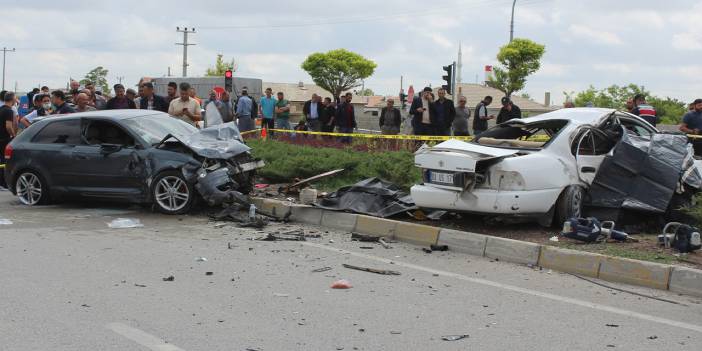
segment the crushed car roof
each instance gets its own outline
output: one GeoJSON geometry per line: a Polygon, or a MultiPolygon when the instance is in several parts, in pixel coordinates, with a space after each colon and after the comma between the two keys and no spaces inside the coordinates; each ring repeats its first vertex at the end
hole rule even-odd
{"type": "Polygon", "coordinates": [[[616,109],[598,108],[564,108],[551,112],[532,117],[520,119],[514,119],[505,123],[521,122],[525,124],[529,124],[542,121],[553,120],[569,120],[577,124],[595,124],[604,117],[617,111],[616,109]]]}

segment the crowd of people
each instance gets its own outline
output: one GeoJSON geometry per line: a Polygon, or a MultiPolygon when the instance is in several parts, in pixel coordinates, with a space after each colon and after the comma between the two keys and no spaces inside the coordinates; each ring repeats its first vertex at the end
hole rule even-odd
{"type": "MultiPolygon", "coordinates": [[[[240,95],[232,98],[228,91],[212,91],[206,100],[199,98],[195,89],[186,82],[179,83],[168,82],[166,96],[157,95],[152,82],[141,83],[136,91],[117,84],[113,85],[114,96],[107,97],[97,90],[94,83],[86,82],[82,88],[79,82],[71,80],[67,93],[61,90],[50,91],[48,87],[35,88],[27,94],[29,108],[26,114],[20,115],[17,108],[19,99],[13,92],[1,92],[0,118],[6,123],[0,134],[0,146],[2,147],[39,117],[50,115],[116,109],[138,109],[162,111],[195,126],[205,119],[209,104],[218,110],[221,123],[236,122],[241,132],[256,130],[256,118],[260,119],[261,128],[323,132],[353,133],[357,126],[352,92],[347,93],[335,101],[328,97],[323,98],[315,93],[304,105],[302,110],[303,118],[293,127],[290,122],[291,107],[283,92],[273,93],[271,88],[265,89],[264,95],[257,101],[245,88],[240,91],[240,95]]],[[[467,106],[467,97],[459,96],[456,104],[448,98],[446,90],[440,87],[435,98],[433,88],[426,87],[410,103],[408,120],[403,123],[403,115],[391,97],[386,100],[386,106],[381,109],[378,121],[381,134],[392,135],[402,133],[403,124],[411,124],[411,131],[404,130],[414,135],[471,136],[471,116],[473,136],[487,131],[489,121],[495,119],[497,124],[522,117],[521,109],[508,97],[502,97],[499,115],[490,114],[488,109],[494,98],[486,95],[474,108],[467,106]]],[[[629,112],[639,116],[655,126],[660,121],[653,106],[646,103],[645,96],[638,94],[627,101],[626,107],[629,112]]],[[[702,99],[690,104],[690,112],[685,115],[679,129],[687,134],[702,134],[702,99]]],[[[341,142],[350,142],[352,138],[342,137],[341,142]]],[[[565,108],[574,107],[572,103],[566,101],[565,108]]]]}

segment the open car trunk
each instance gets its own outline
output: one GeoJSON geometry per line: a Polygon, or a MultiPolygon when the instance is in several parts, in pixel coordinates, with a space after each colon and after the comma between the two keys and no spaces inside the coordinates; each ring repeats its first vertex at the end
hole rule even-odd
{"type": "Polygon", "coordinates": [[[491,165],[503,158],[517,154],[519,150],[511,150],[485,146],[456,140],[449,140],[431,148],[425,147],[419,149],[415,154],[415,165],[423,169],[423,179],[425,183],[436,187],[457,190],[469,189],[484,181],[484,171],[491,165]]]}

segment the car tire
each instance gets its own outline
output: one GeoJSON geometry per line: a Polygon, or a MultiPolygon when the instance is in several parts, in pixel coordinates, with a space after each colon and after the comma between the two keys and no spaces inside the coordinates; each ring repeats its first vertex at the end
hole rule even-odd
{"type": "Polygon", "coordinates": [[[561,225],[566,221],[572,218],[579,218],[583,216],[583,207],[585,199],[585,191],[583,187],[575,185],[569,186],[564,189],[559,198],[556,205],[556,224],[561,225]]]}
{"type": "Polygon", "coordinates": [[[50,192],[48,183],[42,175],[35,171],[31,170],[24,170],[19,172],[13,186],[15,193],[22,204],[29,206],[35,206],[48,204],[50,200],[50,192]]]}
{"type": "Polygon", "coordinates": [[[193,206],[196,196],[195,189],[184,177],[180,171],[166,171],[157,175],[151,185],[151,195],[154,206],[158,212],[170,215],[177,215],[189,212],[193,206]]]}

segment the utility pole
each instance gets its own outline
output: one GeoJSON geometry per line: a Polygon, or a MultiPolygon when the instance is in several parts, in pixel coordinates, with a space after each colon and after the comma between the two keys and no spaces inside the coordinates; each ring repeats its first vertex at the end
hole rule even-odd
{"type": "Polygon", "coordinates": [[[183,45],[183,71],[182,76],[187,78],[187,69],[188,65],[187,60],[187,52],[188,46],[197,45],[193,43],[188,43],[188,34],[195,33],[195,28],[190,28],[184,27],[182,30],[180,27],[176,27],[177,31],[183,33],[183,43],[176,43],[176,45],[183,45]]]}
{"type": "Polygon", "coordinates": [[[15,48],[9,49],[8,49],[5,47],[2,48],[3,54],[2,74],[2,90],[6,89],[5,88],[5,76],[6,58],[6,53],[9,52],[15,52],[15,48]]]}
{"type": "Polygon", "coordinates": [[[167,75],[169,77],[171,77],[171,68],[172,67],[168,66],[167,75]]]}
{"type": "Polygon", "coordinates": [[[457,62],[456,73],[456,83],[461,85],[462,81],[462,44],[459,40],[458,60],[457,62]]]}
{"type": "Polygon", "coordinates": [[[118,76],[117,78],[119,82],[119,84],[122,84],[122,80],[124,79],[124,76],[118,76]]]}
{"type": "Polygon", "coordinates": [[[514,14],[515,10],[516,0],[513,0],[513,2],[511,14],[510,33],[510,44],[513,40],[514,28],[514,14]]]}

